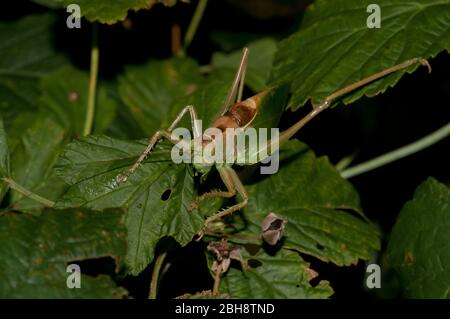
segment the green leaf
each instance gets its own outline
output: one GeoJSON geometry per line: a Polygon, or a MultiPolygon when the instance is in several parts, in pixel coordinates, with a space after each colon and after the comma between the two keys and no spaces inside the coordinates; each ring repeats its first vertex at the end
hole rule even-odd
{"type": "MultiPolygon", "coordinates": [[[[203,131],[210,127],[213,121],[219,116],[222,111],[222,107],[228,92],[229,86],[231,84],[217,80],[212,80],[197,90],[191,95],[186,98],[181,98],[176,101],[171,109],[172,110],[171,119],[173,120],[186,105],[193,105],[197,113],[199,119],[202,120],[203,131]]],[[[191,129],[192,126],[190,116],[186,115],[177,127],[183,127],[191,129]]]]}
{"type": "Polygon", "coordinates": [[[124,75],[119,80],[119,94],[144,132],[149,135],[161,128],[166,128],[174,119],[172,116],[174,108],[173,103],[176,101],[186,97],[196,91],[199,85],[203,80],[200,74],[198,65],[194,60],[185,58],[186,59],[174,59],[159,61],[151,61],[147,64],[143,66],[138,66],[128,67],[124,75]]]}
{"type": "MultiPolygon", "coordinates": [[[[425,58],[435,57],[439,52],[450,49],[450,0],[417,0],[413,2],[406,0],[380,0],[375,3],[381,7],[381,28],[369,29],[366,22],[370,14],[366,8],[374,1],[364,0],[320,0],[310,6],[305,16],[303,25],[299,31],[280,43],[276,56],[270,84],[284,82],[291,83],[292,96],[290,107],[294,110],[304,105],[310,98],[314,104],[319,103],[327,96],[339,89],[408,59],[420,57],[425,58]]],[[[419,68],[419,63],[401,71],[397,72],[355,91],[344,99],[345,104],[351,103],[364,95],[371,96],[384,92],[387,88],[396,84],[406,71],[410,73],[419,68]]]]}
{"type": "MultiPolygon", "coordinates": [[[[269,38],[265,38],[249,43],[247,46],[250,52],[249,57],[246,75],[245,82],[253,92],[260,92],[267,88],[267,80],[268,80],[272,64],[277,47],[277,42],[273,39],[269,38]]],[[[213,75],[226,81],[231,84],[239,64],[242,52],[242,50],[238,50],[230,54],[226,54],[218,52],[214,53],[212,59],[212,63],[214,70],[213,75]]]]}
{"type": "MultiPolygon", "coordinates": [[[[210,33],[211,41],[223,51],[228,52],[239,49],[245,46],[249,43],[260,39],[262,35],[259,33],[243,32],[242,29],[239,33],[231,31],[211,31],[210,33]]],[[[267,36],[266,34],[263,35],[267,36]]]]}
{"type": "Polygon", "coordinates": [[[118,211],[111,211],[99,212],[76,210],[67,210],[63,211],[47,210],[40,217],[23,214],[8,214],[0,217],[0,240],[2,244],[0,248],[1,259],[0,270],[2,277],[0,284],[0,298],[103,298],[120,297],[124,295],[126,290],[117,287],[110,277],[103,275],[95,277],[81,275],[81,289],[69,289],[66,284],[67,278],[71,274],[65,271],[68,264],[77,264],[78,261],[109,256],[115,259],[117,266],[124,253],[126,233],[123,223],[123,213],[118,211]]]}
{"type": "MultiPolygon", "coordinates": [[[[116,0],[112,1],[108,0],[77,0],[75,3],[80,6],[81,11],[81,15],[92,21],[98,21],[102,23],[113,24],[120,20],[124,20],[126,17],[129,10],[133,10],[136,11],[142,9],[150,9],[154,4],[161,3],[167,6],[172,6],[176,4],[178,0],[116,0]]],[[[64,4],[65,7],[75,2],[72,0],[38,0],[38,2],[51,7],[55,7],[59,4],[64,4]]]]}
{"type": "Polygon", "coordinates": [[[326,157],[316,158],[313,152],[299,142],[294,140],[289,142],[281,153],[280,170],[274,175],[247,187],[250,199],[249,204],[244,210],[245,217],[249,223],[247,232],[254,236],[261,233],[261,222],[271,211],[288,221],[285,230],[284,247],[296,250],[313,256],[326,262],[330,261],[338,265],[345,265],[356,264],[360,258],[366,260],[370,258],[373,251],[380,249],[380,241],[378,232],[367,220],[361,211],[358,194],[348,182],[342,178],[326,157]]]}
{"type": "Polygon", "coordinates": [[[8,186],[5,182],[1,180],[2,177],[9,177],[10,173],[10,161],[9,150],[5,132],[2,118],[0,117],[0,204],[8,188],[8,186]]]}
{"type": "MultiPolygon", "coordinates": [[[[52,174],[52,169],[61,151],[65,138],[65,131],[58,125],[48,118],[40,117],[20,136],[20,141],[11,156],[11,170],[13,180],[26,189],[43,197],[54,201],[66,188],[65,183],[52,174]]],[[[42,209],[43,205],[28,198],[16,191],[13,191],[10,204],[11,208],[32,213],[37,209],[42,209]]]]}
{"type": "Polygon", "coordinates": [[[387,263],[399,276],[403,296],[407,298],[443,298],[448,299],[450,295],[450,253],[448,247],[450,236],[450,188],[430,177],[417,188],[413,199],[404,205],[393,229],[388,245],[386,259],[387,263]]]}
{"type": "MultiPolygon", "coordinates": [[[[89,75],[70,66],[64,66],[53,73],[44,79],[42,85],[43,94],[40,99],[40,106],[42,111],[51,115],[53,119],[67,130],[69,135],[81,136],[84,128],[88,101],[89,81],[89,75]]],[[[109,97],[107,89],[103,86],[100,86],[97,92],[97,103],[95,120],[94,125],[94,133],[103,133],[109,126],[114,118],[116,109],[116,101],[109,97]]]]}
{"type": "Polygon", "coordinates": [[[279,251],[275,256],[270,256],[261,249],[255,256],[251,256],[244,250],[242,255],[247,261],[248,269],[242,271],[232,267],[229,270],[222,278],[220,292],[229,294],[231,298],[273,299],[304,298],[326,298],[332,295],[333,291],[327,281],[322,280],[314,287],[310,284],[310,280],[318,274],[309,268],[309,264],[302,260],[298,253],[292,251],[284,250],[279,251]],[[253,268],[250,266],[258,266],[253,268]]]}
{"type": "Polygon", "coordinates": [[[171,236],[182,245],[187,244],[203,225],[203,217],[195,210],[191,208],[196,198],[192,173],[189,166],[174,164],[170,156],[171,147],[160,144],[139,169],[132,175],[126,183],[117,186],[116,177],[130,168],[140,153],[145,149],[147,141],[133,142],[123,141],[102,136],[91,136],[67,145],[60,159],[56,168],[58,175],[71,185],[68,191],[57,203],[57,207],[65,208],[72,207],[84,207],[99,210],[111,207],[123,207],[127,209],[128,247],[126,261],[132,274],[138,274],[152,261],[156,244],[162,237],[171,236]]]}
{"type": "Polygon", "coordinates": [[[259,103],[257,116],[251,124],[251,127],[258,129],[262,128],[266,128],[269,130],[272,128],[276,128],[279,126],[279,122],[286,105],[288,97],[289,91],[289,87],[285,85],[283,86],[279,86],[268,89],[262,93],[259,97],[259,103]]]}
{"type": "Polygon", "coordinates": [[[9,123],[19,112],[27,110],[36,110],[36,103],[39,92],[39,83],[41,78],[64,63],[65,59],[61,54],[56,52],[53,46],[53,35],[54,25],[56,21],[55,16],[48,14],[28,16],[15,22],[0,23],[0,41],[2,44],[0,48],[0,111],[7,127],[9,123]]]}

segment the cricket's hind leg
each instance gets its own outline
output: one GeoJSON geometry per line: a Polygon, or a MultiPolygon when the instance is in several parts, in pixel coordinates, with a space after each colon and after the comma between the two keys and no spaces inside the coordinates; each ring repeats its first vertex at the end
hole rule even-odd
{"type": "MultiPolygon", "coordinates": [[[[194,138],[200,137],[201,132],[197,122],[197,115],[195,110],[193,106],[189,105],[184,108],[177,116],[167,130],[160,130],[155,133],[151,138],[149,143],[144,151],[130,169],[125,173],[117,177],[117,182],[120,184],[126,182],[131,174],[133,174],[138,168],[150,153],[156,144],[161,138],[165,138],[170,141],[174,143],[178,143],[180,141],[177,139],[172,139],[171,134],[176,127],[179,123],[185,114],[189,112],[191,119],[192,129],[194,138]]],[[[187,147],[189,145],[184,145],[187,147]]]]}
{"type": "Polygon", "coordinates": [[[243,208],[248,204],[249,197],[245,188],[238,176],[236,172],[230,167],[222,167],[217,169],[218,170],[222,180],[227,188],[227,191],[215,191],[206,193],[199,197],[198,201],[201,201],[207,198],[220,197],[225,198],[229,198],[235,196],[237,192],[241,195],[242,201],[232,206],[220,211],[206,219],[203,228],[198,232],[199,240],[204,235],[205,229],[207,229],[209,224],[219,219],[243,208]]]}
{"type": "Polygon", "coordinates": [[[225,185],[227,189],[227,191],[223,191],[217,190],[207,192],[198,197],[196,202],[199,203],[209,198],[214,198],[218,197],[223,198],[230,198],[236,195],[236,188],[230,173],[226,169],[220,168],[219,167],[218,171],[220,175],[221,179],[225,185]]]}

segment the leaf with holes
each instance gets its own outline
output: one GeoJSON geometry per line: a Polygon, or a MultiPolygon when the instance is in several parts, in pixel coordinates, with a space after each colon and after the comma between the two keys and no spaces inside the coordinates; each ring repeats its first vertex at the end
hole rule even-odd
{"type": "MultiPolygon", "coordinates": [[[[49,114],[53,119],[67,130],[69,135],[82,136],[86,117],[86,106],[88,103],[89,75],[70,66],[66,66],[59,69],[44,79],[42,85],[43,94],[40,98],[40,106],[44,113],[49,114]]],[[[112,98],[108,97],[108,92],[104,86],[100,86],[97,92],[96,111],[94,126],[94,133],[102,133],[107,129],[114,118],[116,107],[116,103],[112,98]]]]}
{"type": "MultiPolygon", "coordinates": [[[[374,2],[370,0],[320,0],[311,5],[306,13],[301,29],[290,37],[282,41],[277,52],[272,72],[271,84],[283,82],[291,83],[292,96],[290,107],[294,110],[304,105],[310,98],[314,104],[320,103],[328,95],[348,85],[406,60],[417,57],[426,58],[434,57],[442,51],[450,49],[450,1],[434,0],[380,0],[375,3],[381,8],[381,28],[369,29],[366,22],[370,14],[366,8],[374,2]]],[[[362,88],[347,96],[343,102],[347,104],[353,102],[364,95],[371,96],[384,92],[387,88],[396,84],[405,72],[411,72],[418,68],[417,64],[402,71],[397,72],[362,88]]]]}
{"type": "Polygon", "coordinates": [[[77,261],[106,257],[114,258],[117,268],[125,252],[125,244],[126,234],[123,219],[123,213],[119,211],[96,212],[83,210],[66,210],[62,211],[46,210],[40,217],[23,214],[16,214],[10,213],[0,217],[0,254],[2,258],[0,265],[0,272],[2,276],[2,283],[0,287],[0,298],[118,298],[126,294],[126,290],[118,287],[109,276],[102,275],[96,277],[81,275],[81,289],[69,289],[66,283],[70,274],[66,270],[67,264],[77,264],[77,261]]]}
{"type": "Polygon", "coordinates": [[[28,16],[15,22],[4,22],[0,23],[0,61],[0,112],[7,126],[12,119],[16,117],[20,111],[37,110],[37,98],[39,95],[39,83],[42,78],[50,72],[54,70],[65,62],[65,58],[61,54],[56,52],[53,42],[53,31],[56,20],[55,16],[48,14],[28,16]]]}
{"type": "Polygon", "coordinates": [[[159,129],[168,127],[174,119],[170,116],[174,111],[174,102],[182,98],[186,98],[198,89],[199,84],[203,83],[203,79],[200,74],[198,64],[193,60],[185,58],[183,59],[174,59],[159,61],[151,61],[146,66],[132,67],[127,68],[124,75],[119,78],[119,93],[122,99],[144,132],[149,135],[159,129]]]}
{"type": "Polygon", "coordinates": [[[443,298],[448,299],[450,295],[450,253],[448,247],[450,236],[450,189],[433,178],[429,178],[417,188],[413,199],[404,205],[393,229],[389,242],[386,255],[386,261],[388,266],[395,271],[399,278],[403,297],[410,298],[443,298]]]}
{"type": "Polygon", "coordinates": [[[133,142],[124,141],[102,136],[91,136],[71,143],[67,145],[56,167],[57,174],[70,185],[69,191],[61,197],[56,206],[61,208],[78,207],[84,207],[99,210],[111,207],[123,207],[127,209],[128,248],[126,262],[132,274],[136,275],[144,269],[152,260],[154,256],[154,249],[158,241],[165,236],[172,236],[182,245],[187,244],[203,225],[203,217],[191,207],[196,198],[192,173],[190,166],[174,164],[170,157],[171,146],[159,143],[157,148],[139,169],[132,175],[126,183],[117,185],[117,176],[124,173],[135,161],[138,155],[145,149],[147,141],[133,142]]]}
{"type": "Polygon", "coordinates": [[[273,256],[269,255],[260,248],[255,255],[250,255],[244,248],[242,255],[245,260],[244,264],[246,269],[243,271],[234,267],[230,267],[229,271],[223,275],[219,292],[228,294],[233,298],[271,299],[302,298],[316,299],[321,298],[326,298],[332,295],[333,291],[328,282],[323,280],[313,287],[310,282],[313,279],[318,275],[314,270],[310,269],[308,264],[295,252],[282,249],[273,256]]]}
{"type": "Polygon", "coordinates": [[[287,221],[283,240],[283,247],[293,249],[313,256],[326,262],[330,261],[338,265],[347,265],[356,264],[359,259],[369,260],[373,251],[380,249],[380,240],[378,231],[368,222],[361,209],[358,194],[348,182],[342,178],[326,157],[316,158],[313,152],[305,145],[294,140],[289,142],[280,154],[280,170],[274,175],[247,187],[248,192],[251,199],[248,206],[244,210],[244,215],[248,224],[239,237],[247,238],[244,242],[260,243],[261,223],[269,213],[273,212],[287,221]]]}

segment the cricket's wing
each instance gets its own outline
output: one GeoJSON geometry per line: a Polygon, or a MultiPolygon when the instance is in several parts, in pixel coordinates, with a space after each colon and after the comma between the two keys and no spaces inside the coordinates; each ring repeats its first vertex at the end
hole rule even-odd
{"type": "Polygon", "coordinates": [[[289,85],[281,85],[276,87],[270,88],[248,99],[253,101],[256,108],[256,115],[248,125],[238,135],[238,143],[236,151],[236,164],[241,165],[255,164],[271,154],[274,150],[278,149],[277,145],[279,121],[286,105],[289,92],[289,85]],[[250,142],[252,139],[258,142],[250,142]],[[241,143],[239,143],[239,138],[241,138],[241,143]]]}

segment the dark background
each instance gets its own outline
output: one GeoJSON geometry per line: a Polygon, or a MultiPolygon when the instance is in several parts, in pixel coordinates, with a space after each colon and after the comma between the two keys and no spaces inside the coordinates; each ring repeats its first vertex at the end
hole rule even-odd
{"type": "MultiPolygon", "coordinates": [[[[404,76],[394,89],[389,89],[385,94],[369,99],[364,98],[349,106],[342,106],[324,113],[305,127],[297,137],[308,144],[319,155],[327,155],[333,163],[357,151],[354,163],[362,162],[419,139],[446,124],[450,117],[449,103],[450,97],[450,57],[446,52],[429,61],[434,71],[429,75],[423,67],[413,74],[404,76]]],[[[229,50],[238,49],[248,41],[269,35],[281,39],[298,29],[306,1],[259,1],[214,0],[209,3],[203,19],[188,53],[203,65],[208,64],[212,53],[225,47],[229,50]]],[[[359,192],[365,214],[383,230],[383,250],[386,245],[389,233],[403,204],[412,198],[415,188],[430,175],[449,186],[450,176],[448,168],[450,142],[446,139],[419,153],[349,180],[359,192]]],[[[198,1],[192,0],[192,4],[179,3],[173,9],[157,5],[149,11],[131,12],[126,27],[121,23],[111,26],[100,26],[100,78],[104,81],[113,81],[122,70],[124,65],[143,63],[152,58],[164,58],[171,55],[171,28],[174,23],[179,24],[183,33],[186,29],[198,1]]],[[[160,297],[174,297],[184,293],[211,288],[213,281],[210,277],[204,260],[202,244],[192,243],[183,249],[179,248],[167,258],[173,265],[161,281],[160,297]]],[[[369,298],[392,295],[388,292],[371,293],[362,288],[366,265],[361,262],[353,267],[338,267],[305,257],[320,274],[319,279],[329,280],[335,292],[334,298],[369,298]]],[[[91,31],[88,21],[82,20],[82,30],[69,30],[65,27],[55,28],[58,49],[67,53],[78,68],[89,69],[89,60],[91,31]]],[[[2,4],[0,21],[10,21],[32,13],[44,12],[49,10],[25,0],[15,1],[2,4]]],[[[121,278],[117,280],[129,289],[133,297],[145,298],[148,293],[152,264],[140,276],[121,278]]],[[[112,272],[112,260],[107,259],[86,262],[87,273],[112,272]]],[[[293,114],[284,114],[280,128],[286,127],[306,111],[301,110],[293,114]]],[[[62,9],[59,13],[60,24],[64,26],[67,15],[62,9]]]]}

